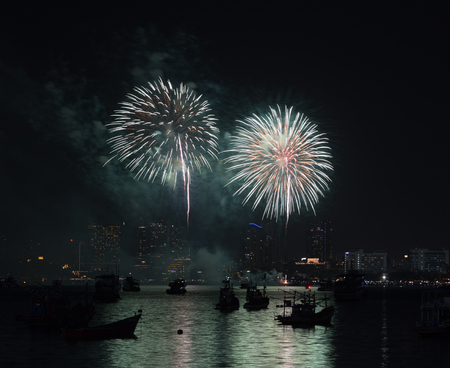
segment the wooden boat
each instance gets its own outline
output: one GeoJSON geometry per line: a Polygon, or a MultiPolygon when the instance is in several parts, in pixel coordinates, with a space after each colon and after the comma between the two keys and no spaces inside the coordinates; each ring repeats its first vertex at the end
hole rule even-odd
{"type": "Polygon", "coordinates": [[[220,288],[219,302],[216,304],[215,309],[220,311],[225,312],[231,311],[239,309],[239,301],[234,292],[232,284],[230,282],[230,278],[227,277],[224,281],[223,279],[224,287],[220,288]]]}
{"type": "Polygon", "coordinates": [[[141,290],[140,287],[138,280],[134,279],[131,277],[126,277],[123,283],[122,291],[134,291],[136,292],[141,290]]]}
{"type": "Polygon", "coordinates": [[[258,289],[256,284],[253,286],[250,282],[250,286],[247,288],[246,301],[243,307],[248,310],[252,310],[263,309],[267,308],[269,304],[269,298],[266,294],[266,285],[263,286],[263,293],[258,289]]]}
{"type": "Polygon", "coordinates": [[[112,273],[110,274],[97,276],[95,279],[95,292],[93,298],[94,301],[103,302],[114,302],[122,298],[119,296],[120,284],[119,277],[112,273]]]}
{"type": "Polygon", "coordinates": [[[416,325],[414,332],[423,337],[450,338],[450,289],[442,288],[430,291],[424,291],[422,294],[422,300],[420,308],[420,320],[416,325]]]}
{"type": "Polygon", "coordinates": [[[137,324],[141,317],[141,313],[109,324],[102,325],[94,327],[88,327],[76,329],[63,329],[63,336],[68,339],[101,339],[124,338],[133,337],[137,324]]]}
{"type": "Polygon", "coordinates": [[[309,292],[301,293],[298,297],[296,291],[283,290],[284,294],[283,305],[283,314],[276,316],[275,319],[279,321],[284,325],[290,325],[294,326],[301,325],[323,325],[330,324],[334,312],[334,308],[332,305],[328,305],[328,300],[325,294],[324,299],[316,299],[315,293],[309,292]],[[316,307],[323,304],[323,309],[316,311],[316,307]],[[290,308],[291,312],[287,312],[290,308]]]}
{"type": "Polygon", "coordinates": [[[179,278],[179,279],[173,281],[169,283],[169,286],[170,288],[166,290],[166,293],[169,294],[185,294],[186,292],[186,287],[187,283],[186,282],[183,278],[179,278]]]}
{"type": "Polygon", "coordinates": [[[360,300],[364,298],[366,294],[365,285],[364,274],[359,273],[358,270],[348,270],[346,274],[339,275],[334,283],[334,296],[336,300],[360,300]]]}

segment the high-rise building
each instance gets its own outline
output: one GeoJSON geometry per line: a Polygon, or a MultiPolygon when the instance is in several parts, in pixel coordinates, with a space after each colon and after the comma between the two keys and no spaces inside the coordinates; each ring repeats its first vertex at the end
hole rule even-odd
{"type": "Polygon", "coordinates": [[[445,272],[449,265],[449,251],[443,249],[439,250],[419,249],[410,249],[409,256],[409,264],[411,269],[416,270],[432,272],[432,271],[441,272],[445,272]]]}
{"type": "Polygon", "coordinates": [[[306,240],[306,258],[318,258],[320,263],[326,263],[332,261],[333,257],[332,240],[332,227],[330,222],[323,221],[311,224],[307,233],[306,240]]]}
{"type": "Polygon", "coordinates": [[[119,255],[122,229],[120,225],[111,225],[107,226],[101,225],[88,225],[89,237],[89,256],[87,261],[87,265],[90,271],[100,271],[104,272],[109,271],[113,272],[115,268],[120,267],[120,262],[119,255]]]}
{"type": "Polygon", "coordinates": [[[185,246],[185,231],[183,227],[179,227],[168,220],[166,221],[152,222],[145,226],[139,226],[137,235],[138,247],[137,261],[135,266],[136,270],[145,271],[144,276],[160,279],[160,277],[167,278],[170,273],[176,273],[178,277],[185,276],[189,273],[190,255],[189,248],[185,246]]]}
{"type": "Polygon", "coordinates": [[[350,270],[359,270],[368,273],[387,273],[387,254],[385,251],[363,252],[365,251],[362,249],[345,252],[344,265],[344,270],[346,274],[350,270]]]}
{"type": "Polygon", "coordinates": [[[251,271],[269,271],[275,268],[275,264],[280,260],[280,237],[274,228],[273,224],[269,221],[261,225],[254,223],[249,223],[246,228],[244,245],[243,243],[242,258],[243,268],[246,268],[251,271]]]}
{"type": "Polygon", "coordinates": [[[189,259],[190,257],[190,250],[185,241],[186,238],[185,233],[185,228],[174,224],[169,221],[166,225],[167,225],[169,258],[172,260],[176,260],[189,259]]]}
{"type": "Polygon", "coordinates": [[[135,266],[136,270],[143,271],[141,270],[148,271],[150,267],[149,257],[150,253],[149,246],[149,242],[147,241],[148,233],[149,233],[148,226],[140,225],[137,229],[137,250],[136,261],[135,266]]]}
{"type": "Polygon", "coordinates": [[[168,237],[166,225],[162,222],[153,222],[148,225],[146,238],[147,240],[147,248],[152,256],[162,257],[167,253],[168,243],[168,237]]]}
{"type": "Polygon", "coordinates": [[[190,273],[190,267],[191,263],[190,254],[190,250],[185,241],[186,238],[185,233],[185,229],[168,221],[166,224],[167,228],[168,238],[168,258],[167,271],[173,279],[173,276],[180,277],[188,277],[190,273]]]}

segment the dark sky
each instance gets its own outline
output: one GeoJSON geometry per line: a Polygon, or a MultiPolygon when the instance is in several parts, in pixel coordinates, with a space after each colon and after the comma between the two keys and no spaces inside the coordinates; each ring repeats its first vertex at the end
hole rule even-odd
{"type": "MultiPolygon", "coordinates": [[[[444,1],[372,2],[287,2],[283,5],[264,5],[260,2],[231,5],[156,5],[152,2],[37,2],[16,1],[2,12],[0,26],[0,96],[1,100],[0,163],[2,198],[0,232],[11,238],[22,236],[39,239],[50,247],[81,235],[89,221],[109,223],[123,221],[133,224],[140,218],[154,221],[164,217],[183,219],[182,193],[156,183],[136,182],[120,163],[101,166],[109,152],[106,125],[127,93],[160,75],[176,84],[192,82],[209,102],[219,120],[222,150],[239,119],[281,103],[306,112],[328,136],[332,147],[334,171],[330,190],[317,206],[317,218],[310,213],[292,216],[288,230],[289,244],[294,254],[304,253],[304,226],[315,219],[328,219],[333,222],[334,240],[337,252],[359,247],[368,250],[383,249],[395,258],[413,248],[448,248],[447,229],[449,200],[447,193],[449,72],[449,3],[444,1]]],[[[234,248],[239,227],[249,221],[259,222],[262,213],[240,205],[242,198],[233,197],[231,189],[223,187],[229,177],[220,163],[213,171],[193,179],[190,238],[212,247],[234,248]]]]}

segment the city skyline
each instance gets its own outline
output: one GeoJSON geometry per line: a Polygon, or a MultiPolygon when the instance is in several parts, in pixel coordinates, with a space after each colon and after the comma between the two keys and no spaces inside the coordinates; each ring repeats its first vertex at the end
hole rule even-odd
{"type": "MultiPolygon", "coordinates": [[[[271,279],[286,277],[334,277],[351,269],[360,270],[373,277],[385,277],[406,271],[447,274],[449,267],[449,250],[436,248],[411,248],[400,258],[395,258],[388,251],[382,250],[369,251],[362,248],[348,249],[342,253],[334,254],[326,252],[332,242],[325,240],[324,232],[332,232],[332,225],[328,222],[311,223],[305,234],[306,243],[303,256],[299,257],[284,253],[283,247],[272,223],[266,220],[259,225],[253,222],[243,225],[238,237],[240,246],[237,251],[229,253],[219,250],[215,252],[194,243],[187,242],[185,229],[174,224],[170,221],[161,220],[156,222],[147,222],[125,231],[126,225],[89,225],[83,239],[71,239],[56,252],[50,252],[39,243],[14,242],[20,251],[16,256],[7,258],[1,257],[0,274],[11,275],[25,282],[36,280],[42,281],[57,278],[65,280],[88,280],[100,274],[116,273],[122,277],[130,275],[145,282],[164,283],[169,280],[179,277],[196,282],[219,282],[224,277],[232,276],[235,280],[248,277],[259,279],[265,272],[271,279]]],[[[0,250],[3,256],[7,247],[11,245],[11,240],[0,237],[0,250]]]]}

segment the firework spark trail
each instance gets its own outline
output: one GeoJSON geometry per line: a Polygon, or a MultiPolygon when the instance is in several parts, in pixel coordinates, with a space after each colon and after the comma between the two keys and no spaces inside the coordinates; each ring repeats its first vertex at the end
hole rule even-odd
{"type": "Polygon", "coordinates": [[[205,166],[211,170],[208,158],[217,159],[218,148],[216,120],[210,112],[209,104],[183,84],[178,88],[173,88],[170,82],[165,83],[160,79],[156,82],[148,84],[148,88],[142,87],[134,87],[134,94],[127,94],[128,100],[121,103],[122,108],[113,115],[115,119],[112,123],[108,124],[110,133],[115,135],[107,140],[111,147],[112,156],[105,164],[116,158],[121,162],[126,162],[125,167],[132,172],[136,172],[135,179],[146,179],[153,182],[160,175],[162,185],[171,180],[175,189],[177,178],[177,173],[181,170],[187,202],[187,220],[189,224],[190,201],[189,193],[191,174],[196,169],[201,171],[201,167],[205,166]]]}
{"type": "Polygon", "coordinates": [[[318,133],[316,125],[310,122],[306,116],[298,114],[292,117],[292,108],[285,107],[284,115],[279,106],[277,110],[271,108],[268,114],[261,116],[255,114],[242,121],[237,133],[231,140],[232,149],[228,151],[234,153],[224,161],[232,164],[227,170],[239,170],[226,185],[239,181],[243,182],[240,188],[234,194],[238,195],[249,190],[243,202],[244,206],[254,195],[255,199],[252,209],[254,210],[262,200],[266,199],[266,205],[263,216],[277,219],[286,214],[286,227],[290,214],[296,210],[300,213],[302,205],[315,211],[314,206],[328,188],[329,177],[326,172],[332,170],[330,149],[327,145],[328,139],[322,134],[318,133]]]}

